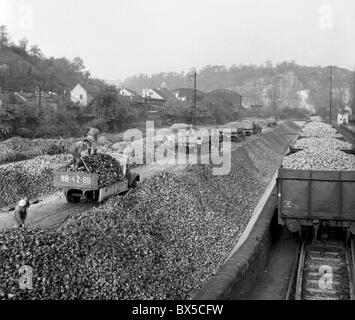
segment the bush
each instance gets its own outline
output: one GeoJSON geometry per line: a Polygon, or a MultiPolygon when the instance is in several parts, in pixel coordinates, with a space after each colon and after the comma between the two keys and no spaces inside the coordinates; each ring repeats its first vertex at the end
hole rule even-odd
{"type": "Polygon", "coordinates": [[[98,128],[100,131],[107,132],[108,130],[108,124],[106,120],[99,118],[97,119],[95,119],[88,124],[87,126],[90,127],[98,128]]]}
{"type": "Polygon", "coordinates": [[[35,134],[35,130],[32,130],[28,128],[20,128],[17,130],[18,136],[25,138],[33,138],[35,134]]]}

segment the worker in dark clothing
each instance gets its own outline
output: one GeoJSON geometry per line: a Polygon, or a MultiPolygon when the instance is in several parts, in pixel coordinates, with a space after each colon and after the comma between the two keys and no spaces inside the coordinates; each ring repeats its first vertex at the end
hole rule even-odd
{"type": "Polygon", "coordinates": [[[196,141],[197,147],[197,155],[200,155],[201,157],[202,145],[202,137],[197,137],[196,141]]]}
{"type": "Polygon", "coordinates": [[[15,209],[14,216],[14,224],[15,228],[20,228],[24,227],[26,218],[27,218],[28,210],[30,206],[30,203],[28,198],[26,197],[19,202],[15,209]]]}
{"type": "Polygon", "coordinates": [[[98,137],[100,133],[100,132],[98,129],[94,128],[90,128],[90,129],[87,135],[87,139],[90,141],[91,145],[91,155],[95,155],[97,154],[97,150],[98,146],[97,145],[98,141],[98,137]]]}
{"type": "Polygon", "coordinates": [[[91,152],[91,142],[87,139],[82,140],[84,141],[79,141],[73,144],[69,149],[69,153],[73,155],[74,161],[74,169],[77,169],[84,165],[81,158],[84,151],[88,151],[88,154],[92,153],[91,152]]]}

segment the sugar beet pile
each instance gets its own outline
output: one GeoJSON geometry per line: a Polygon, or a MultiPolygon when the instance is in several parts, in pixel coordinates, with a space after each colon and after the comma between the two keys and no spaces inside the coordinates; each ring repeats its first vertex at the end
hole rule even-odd
{"type": "Polygon", "coordinates": [[[340,150],[350,150],[354,147],[350,143],[334,138],[334,136],[340,136],[330,124],[319,122],[310,122],[303,128],[301,136],[307,136],[307,138],[302,138],[296,142],[295,147],[303,150],[290,155],[284,158],[283,163],[283,167],[288,169],[309,170],[351,171],[355,170],[355,155],[345,153],[340,150]]]}
{"type": "MultiPolygon", "coordinates": [[[[22,234],[17,231],[7,231],[0,233],[0,260],[6,262],[0,266],[0,296],[4,299],[183,299],[192,298],[209,277],[215,273],[223,263],[244,229],[256,204],[266,185],[265,178],[277,170],[282,158],[281,153],[284,148],[277,141],[277,137],[271,135],[250,146],[241,147],[233,153],[231,173],[227,176],[213,176],[209,166],[190,166],[184,172],[170,173],[162,173],[141,183],[137,190],[124,199],[116,197],[110,200],[103,206],[99,207],[69,221],[61,233],[50,233],[37,230],[28,230],[22,234]],[[18,270],[23,264],[33,267],[33,291],[23,291],[18,289],[18,270]],[[279,152],[271,152],[270,148],[279,152]]],[[[284,146],[288,145],[289,141],[284,135],[281,139],[284,146]]]]}
{"type": "Polygon", "coordinates": [[[76,140],[74,139],[64,139],[60,140],[56,139],[36,139],[32,140],[20,137],[14,137],[1,142],[0,143],[0,164],[8,163],[30,159],[43,155],[55,155],[59,154],[64,153],[67,148],[76,140]]]}
{"type": "MultiPolygon", "coordinates": [[[[111,185],[124,179],[124,176],[119,162],[115,159],[109,155],[99,153],[93,156],[88,157],[88,156],[84,157],[83,160],[86,166],[81,167],[78,171],[87,172],[87,168],[90,171],[88,172],[98,174],[99,177],[98,182],[100,188],[111,185]]],[[[74,171],[73,166],[67,166],[63,171],[74,171]]]]}
{"type": "Polygon", "coordinates": [[[42,195],[48,194],[54,190],[53,185],[53,172],[68,164],[72,161],[72,157],[69,155],[54,155],[56,156],[43,155],[30,160],[4,165],[0,167],[0,199],[6,204],[13,204],[19,201],[22,197],[27,196],[32,199],[42,195]]]}

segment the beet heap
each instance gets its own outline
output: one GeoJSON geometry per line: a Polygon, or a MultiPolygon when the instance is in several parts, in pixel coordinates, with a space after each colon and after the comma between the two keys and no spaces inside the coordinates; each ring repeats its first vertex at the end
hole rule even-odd
{"type": "MultiPolygon", "coordinates": [[[[92,174],[98,174],[99,178],[99,186],[100,188],[112,185],[113,184],[122,181],[124,177],[120,163],[114,158],[106,154],[99,154],[92,156],[87,156],[83,158],[84,162],[92,174]]],[[[83,166],[76,171],[83,172],[87,172],[86,166],[83,166]]],[[[68,171],[74,171],[74,167],[69,167],[65,169],[68,171]]]]}

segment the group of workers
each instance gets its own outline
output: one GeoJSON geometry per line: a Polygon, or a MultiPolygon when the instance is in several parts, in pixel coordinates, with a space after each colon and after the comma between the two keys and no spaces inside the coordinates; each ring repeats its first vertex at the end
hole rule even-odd
{"type": "MultiPolygon", "coordinates": [[[[90,155],[96,155],[98,146],[98,137],[100,133],[99,129],[94,128],[90,128],[86,138],[73,144],[69,149],[68,152],[73,155],[74,161],[74,168],[78,168],[83,165],[82,157],[90,155]]],[[[24,197],[26,198],[21,199],[15,208],[14,215],[14,228],[22,228],[24,227],[30,205],[29,197],[24,197]]]]}

